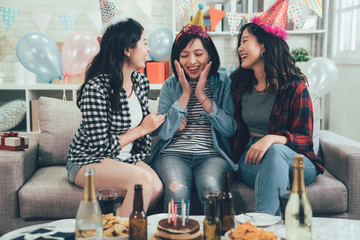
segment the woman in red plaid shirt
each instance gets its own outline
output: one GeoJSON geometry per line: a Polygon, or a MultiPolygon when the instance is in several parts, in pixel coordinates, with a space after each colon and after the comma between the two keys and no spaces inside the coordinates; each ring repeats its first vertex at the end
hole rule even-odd
{"type": "Polygon", "coordinates": [[[235,107],[234,117],[238,125],[237,131],[232,140],[233,151],[232,160],[238,164],[243,181],[255,189],[255,211],[267,213],[274,215],[279,215],[278,187],[289,188],[293,170],[292,164],[294,155],[299,154],[304,154],[304,170],[305,184],[310,184],[315,180],[318,174],[324,171],[321,161],[314,152],[312,136],[313,128],[313,111],[310,96],[306,86],[307,78],[295,65],[295,61],[289,52],[289,48],[285,40],[280,36],[268,31],[254,23],[248,23],[241,28],[238,38],[238,51],[240,66],[231,76],[231,92],[235,107]]]}

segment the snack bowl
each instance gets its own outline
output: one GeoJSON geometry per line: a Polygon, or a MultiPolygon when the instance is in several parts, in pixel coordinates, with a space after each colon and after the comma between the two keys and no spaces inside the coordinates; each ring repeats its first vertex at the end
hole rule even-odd
{"type": "Polygon", "coordinates": [[[231,230],[230,230],[226,232],[224,236],[225,236],[225,240],[231,240],[230,235],[231,230]]]}

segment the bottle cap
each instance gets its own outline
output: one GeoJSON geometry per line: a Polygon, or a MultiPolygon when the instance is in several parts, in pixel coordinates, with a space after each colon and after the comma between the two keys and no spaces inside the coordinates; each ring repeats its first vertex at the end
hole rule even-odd
{"type": "Polygon", "coordinates": [[[136,190],[142,190],[142,184],[136,184],[134,188],[136,190]]]}

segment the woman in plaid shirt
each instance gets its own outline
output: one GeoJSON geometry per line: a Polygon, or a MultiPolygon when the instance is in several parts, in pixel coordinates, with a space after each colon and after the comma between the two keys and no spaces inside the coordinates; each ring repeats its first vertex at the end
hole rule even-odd
{"type": "Polygon", "coordinates": [[[118,210],[117,215],[128,217],[132,211],[133,206],[134,184],[143,184],[143,192],[144,208],[145,212],[149,206],[156,205],[156,201],[162,196],[162,183],[156,174],[143,160],[150,155],[151,145],[150,133],[156,129],[163,123],[166,115],[149,114],[148,107],[149,81],[144,75],[135,70],[145,67],[145,59],[149,52],[142,26],[132,18],[111,24],[107,29],[102,38],[99,52],[94,58],[86,71],[85,82],[79,90],[77,102],[82,114],[82,122],[71,143],[67,158],[67,166],[69,181],[79,186],[84,187],[84,170],[86,165],[95,167],[95,188],[112,188],[118,190],[119,194],[124,197],[124,202],[118,210]]]}
{"type": "Polygon", "coordinates": [[[254,188],[255,196],[255,211],[268,213],[274,215],[279,215],[278,187],[289,188],[293,170],[292,164],[294,155],[299,154],[304,154],[304,170],[305,184],[309,184],[315,181],[317,175],[324,172],[320,159],[314,154],[312,137],[313,127],[313,113],[311,100],[307,87],[307,78],[295,65],[295,61],[289,53],[289,48],[285,40],[280,37],[266,31],[257,24],[249,23],[241,28],[238,38],[238,51],[240,66],[231,76],[231,92],[235,108],[234,117],[238,125],[237,131],[233,138],[233,146],[232,160],[238,163],[242,179],[249,185],[254,188]]]}

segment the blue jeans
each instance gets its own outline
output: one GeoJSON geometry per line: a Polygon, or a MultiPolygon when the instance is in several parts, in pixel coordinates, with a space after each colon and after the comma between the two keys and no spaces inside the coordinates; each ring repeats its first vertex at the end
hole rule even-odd
{"type": "MultiPolygon", "coordinates": [[[[255,165],[249,163],[245,165],[245,157],[247,152],[252,145],[261,138],[251,137],[244,152],[239,161],[239,167],[242,180],[254,189],[255,197],[255,212],[262,212],[274,215],[280,215],[278,191],[278,187],[289,188],[293,179],[293,157],[298,154],[287,146],[282,144],[274,144],[268,149],[260,163],[255,165]]],[[[304,156],[304,176],[305,184],[307,185],[315,181],[317,175],[317,171],[314,164],[308,158],[304,156]]]]}
{"type": "Polygon", "coordinates": [[[181,203],[183,199],[186,202],[191,199],[192,187],[195,185],[199,200],[204,210],[203,189],[207,188],[217,192],[221,192],[222,178],[222,172],[229,172],[232,178],[232,172],[231,167],[226,160],[222,158],[220,154],[195,155],[185,154],[160,154],[153,164],[152,166],[159,176],[164,185],[164,213],[168,212],[168,204],[172,198],[177,205],[177,212],[181,213],[181,203]]]}

